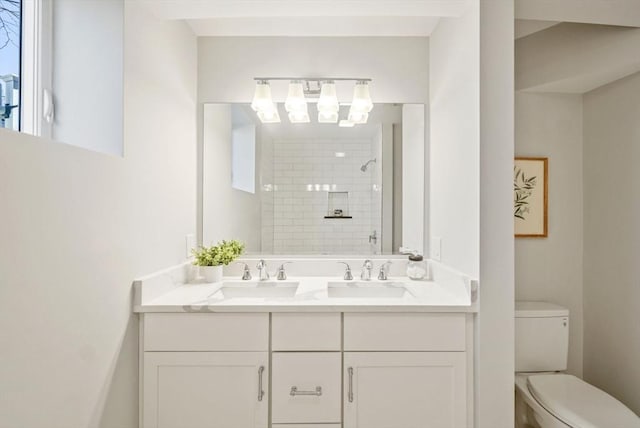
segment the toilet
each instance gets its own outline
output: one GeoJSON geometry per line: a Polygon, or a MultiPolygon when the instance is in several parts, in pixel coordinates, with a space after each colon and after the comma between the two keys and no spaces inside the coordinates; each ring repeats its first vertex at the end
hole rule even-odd
{"type": "Polygon", "coordinates": [[[515,428],[640,428],[640,418],[622,403],[603,391],[574,376],[562,373],[567,367],[569,319],[569,310],[551,303],[518,301],[515,306],[515,396],[515,428]]]}

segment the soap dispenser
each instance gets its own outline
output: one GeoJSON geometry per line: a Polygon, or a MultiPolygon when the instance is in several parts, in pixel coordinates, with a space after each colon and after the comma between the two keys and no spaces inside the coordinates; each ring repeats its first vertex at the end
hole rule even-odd
{"type": "Polygon", "coordinates": [[[415,280],[420,280],[424,279],[427,275],[427,268],[423,256],[418,253],[417,251],[405,248],[400,248],[401,253],[405,254],[409,254],[407,268],[407,275],[410,279],[415,280]]]}
{"type": "Polygon", "coordinates": [[[421,280],[425,278],[427,273],[427,269],[423,259],[423,255],[416,254],[418,255],[409,255],[409,261],[407,265],[407,275],[410,279],[415,280],[421,280]]]}

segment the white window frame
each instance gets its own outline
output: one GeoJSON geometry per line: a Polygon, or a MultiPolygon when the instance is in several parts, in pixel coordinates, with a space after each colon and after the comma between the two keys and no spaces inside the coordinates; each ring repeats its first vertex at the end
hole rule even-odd
{"type": "Polygon", "coordinates": [[[52,28],[53,24],[52,9],[52,0],[22,0],[22,17],[21,54],[22,58],[20,78],[21,102],[20,110],[21,118],[21,131],[34,135],[51,138],[53,121],[52,72],[52,28]]]}

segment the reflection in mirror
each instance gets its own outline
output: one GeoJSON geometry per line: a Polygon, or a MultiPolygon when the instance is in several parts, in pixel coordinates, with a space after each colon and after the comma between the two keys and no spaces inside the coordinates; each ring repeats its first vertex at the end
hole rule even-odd
{"type": "MultiPolygon", "coordinates": [[[[312,119],[311,123],[291,124],[286,119],[279,123],[262,124],[248,104],[206,104],[204,108],[203,133],[203,215],[202,243],[207,244],[223,239],[236,238],[245,242],[249,253],[302,255],[323,254],[397,254],[403,239],[403,132],[403,105],[379,103],[372,112],[367,123],[347,128],[332,124],[320,124],[312,119]]],[[[287,118],[284,106],[279,105],[281,117],[287,118]]],[[[340,116],[347,115],[348,105],[340,110],[340,116]]]]}

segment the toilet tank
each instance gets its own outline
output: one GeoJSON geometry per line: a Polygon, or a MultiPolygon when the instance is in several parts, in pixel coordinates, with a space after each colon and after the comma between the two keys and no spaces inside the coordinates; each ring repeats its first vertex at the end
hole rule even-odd
{"type": "Polygon", "coordinates": [[[553,304],[544,302],[516,301],[515,308],[515,372],[537,372],[560,371],[566,370],[567,366],[569,321],[569,312],[566,308],[553,304]]]}

